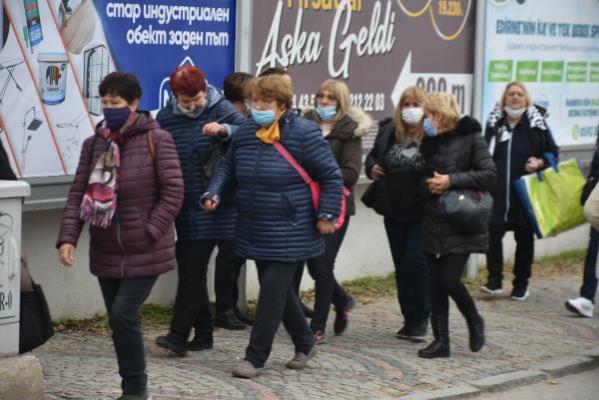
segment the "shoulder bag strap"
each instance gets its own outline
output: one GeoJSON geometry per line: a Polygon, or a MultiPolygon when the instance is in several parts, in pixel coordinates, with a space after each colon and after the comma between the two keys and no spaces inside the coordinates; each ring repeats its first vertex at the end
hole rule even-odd
{"type": "Polygon", "coordinates": [[[283,145],[278,142],[274,142],[273,145],[275,148],[286,160],[301,176],[305,183],[309,184],[314,181],[305,170],[296,160],[285,148],[283,145]]]}

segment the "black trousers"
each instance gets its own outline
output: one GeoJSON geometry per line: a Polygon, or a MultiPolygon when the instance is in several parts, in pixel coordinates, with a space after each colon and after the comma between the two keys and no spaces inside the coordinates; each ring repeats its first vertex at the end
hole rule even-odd
{"type": "Polygon", "coordinates": [[[395,275],[398,300],[400,308],[406,322],[427,319],[430,313],[429,274],[427,260],[424,248],[423,229],[421,222],[401,222],[385,217],[384,223],[395,268],[395,275]]]}
{"type": "Polygon", "coordinates": [[[461,312],[465,316],[469,316],[478,315],[475,304],[467,289],[461,280],[469,255],[470,254],[448,254],[438,257],[429,253],[427,256],[429,265],[431,289],[430,288],[431,297],[432,315],[448,315],[449,311],[449,296],[453,299],[461,312]]]}
{"type": "Polygon", "coordinates": [[[218,251],[215,262],[215,287],[216,313],[221,314],[236,307],[239,293],[238,288],[238,281],[241,269],[246,260],[236,255],[234,251],[234,241],[230,240],[216,241],[218,251]]]}
{"type": "Polygon", "coordinates": [[[157,275],[148,277],[131,278],[123,280],[99,278],[99,282],[109,319],[109,324],[112,330],[112,337],[117,359],[120,375],[122,379],[121,387],[124,394],[143,395],[147,390],[147,379],[143,338],[139,313],[140,308],[148,297],[157,279],[157,275]]]}
{"type": "Polygon", "coordinates": [[[487,254],[487,267],[489,274],[488,281],[500,287],[503,280],[503,265],[504,265],[502,240],[507,230],[513,230],[516,243],[516,248],[514,266],[513,272],[515,277],[513,283],[513,287],[522,287],[526,288],[532,273],[532,265],[534,258],[534,234],[532,229],[527,225],[509,225],[492,223],[490,226],[490,233],[489,250],[487,254]]]}
{"type": "Polygon", "coordinates": [[[178,281],[177,291],[171,325],[171,332],[177,336],[180,341],[186,341],[193,326],[197,334],[206,334],[213,331],[213,326],[207,284],[207,270],[211,254],[216,245],[216,241],[200,240],[179,240],[176,244],[176,250],[178,281]]]}
{"type": "Polygon", "coordinates": [[[291,337],[295,347],[295,352],[307,354],[314,345],[312,334],[303,314],[299,301],[293,287],[293,279],[298,263],[287,263],[263,260],[256,260],[260,289],[258,302],[249,344],[246,350],[245,359],[257,368],[262,368],[270,354],[276,332],[281,321],[291,337]]]}
{"type": "Polygon", "coordinates": [[[325,247],[325,253],[321,256],[307,261],[308,270],[315,283],[315,294],[314,315],[311,321],[310,326],[313,333],[319,330],[325,331],[326,325],[331,303],[334,305],[337,312],[341,312],[350,299],[347,294],[338,283],[334,274],[335,261],[348,228],[349,222],[349,215],[346,222],[342,228],[331,235],[324,235],[325,247]]]}

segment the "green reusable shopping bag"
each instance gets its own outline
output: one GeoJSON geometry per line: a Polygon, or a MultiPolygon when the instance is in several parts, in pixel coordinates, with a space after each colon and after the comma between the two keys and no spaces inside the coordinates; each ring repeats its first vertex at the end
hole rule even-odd
{"type": "Polygon", "coordinates": [[[539,172],[523,176],[515,182],[516,190],[528,218],[538,238],[543,238],[553,236],[582,224],[585,222],[582,207],[580,203],[580,196],[585,183],[585,179],[576,160],[572,159],[556,164],[552,156],[548,158],[552,167],[539,172]]]}

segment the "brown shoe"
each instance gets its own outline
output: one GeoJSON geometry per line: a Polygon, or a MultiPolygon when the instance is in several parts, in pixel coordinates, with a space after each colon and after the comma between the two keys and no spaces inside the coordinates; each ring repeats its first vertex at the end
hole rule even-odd
{"type": "Polygon", "coordinates": [[[309,360],[311,360],[317,353],[316,346],[313,346],[309,353],[305,354],[300,352],[297,352],[292,360],[291,360],[285,365],[289,369],[301,369],[305,368],[309,360]]]}

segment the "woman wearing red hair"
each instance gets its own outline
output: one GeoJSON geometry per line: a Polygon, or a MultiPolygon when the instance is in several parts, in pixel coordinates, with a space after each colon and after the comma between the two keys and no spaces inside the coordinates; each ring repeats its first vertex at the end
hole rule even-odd
{"type": "MultiPolygon", "coordinates": [[[[233,249],[236,213],[232,200],[226,194],[219,212],[209,214],[200,207],[200,198],[207,188],[219,154],[224,154],[228,145],[228,139],[245,119],[219,91],[208,83],[202,70],[194,66],[182,66],[173,72],[169,82],[174,98],[158,113],[157,120],[163,128],[169,132],[175,141],[182,169],[185,188],[184,204],[176,221],[177,237],[176,252],[179,280],[172,321],[169,334],[157,338],[156,344],[182,356],[189,350],[197,351],[213,348],[213,326],[207,287],[207,269],[210,257],[216,246],[219,250],[216,260],[216,273],[234,273],[245,261],[234,254],[233,249]],[[195,337],[191,342],[187,342],[192,327],[195,328],[195,337]]],[[[217,309],[217,323],[231,329],[242,329],[246,326],[236,318],[229,306],[227,310],[217,309]]]]}

